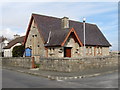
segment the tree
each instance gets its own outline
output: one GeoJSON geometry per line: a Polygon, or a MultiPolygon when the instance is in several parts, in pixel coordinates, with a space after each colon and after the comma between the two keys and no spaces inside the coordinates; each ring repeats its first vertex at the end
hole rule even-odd
{"type": "Polygon", "coordinates": [[[23,45],[18,45],[20,46],[16,46],[13,48],[12,55],[14,57],[23,57],[23,56],[25,49],[23,45]]]}

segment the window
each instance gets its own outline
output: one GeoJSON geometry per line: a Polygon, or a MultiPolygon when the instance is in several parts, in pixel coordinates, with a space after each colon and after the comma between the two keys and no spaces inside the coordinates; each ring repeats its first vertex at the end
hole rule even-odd
{"type": "Polygon", "coordinates": [[[54,48],[49,48],[49,53],[50,55],[54,55],[55,53],[54,52],[54,48]]]}
{"type": "Polygon", "coordinates": [[[87,46],[86,49],[86,53],[87,55],[91,55],[92,53],[92,47],[91,46],[87,46]]]}
{"type": "Polygon", "coordinates": [[[92,47],[90,47],[89,53],[92,54],[92,47]]]}
{"type": "Polygon", "coordinates": [[[34,36],[37,37],[37,35],[34,36]]]}
{"type": "Polygon", "coordinates": [[[32,27],[35,28],[35,26],[32,27]]]}
{"type": "Polygon", "coordinates": [[[64,49],[59,49],[58,52],[61,53],[62,53],[62,50],[64,49]]]}
{"type": "Polygon", "coordinates": [[[102,47],[100,47],[100,53],[102,56],[102,47]]]}
{"type": "Polygon", "coordinates": [[[90,48],[86,47],[86,52],[87,56],[89,53],[89,49],[90,48]]]}
{"type": "Polygon", "coordinates": [[[54,51],[54,48],[53,49],[54,51]]]}
{"type": "Polygon", "coordinates": [[[62,51],[64,49],[59,49],[62,51]]]}
{"type": "Polygon", "coordinates": [[[102,47],[97,47],[97,50],[96,51],[98,55],[102,55],[102,47]]]}
{"type": "Polygon", "coordinates": [[[39,45],[38,46],[39,48],[39,45]]]}
{"type": "Polygon", "coordinates": [[[76,49],[76,51],[79,51],[79,49],[76,49]]]}
{"type": "Polygon", "coordinates": [[[99,52],[99,48],[97,46],[96,51],[97,55],[99,52]]]}
{"type": "Polygon", "coordinates": [[[32,48],[31,44],[30,46],[30,50],[32,48]]]}

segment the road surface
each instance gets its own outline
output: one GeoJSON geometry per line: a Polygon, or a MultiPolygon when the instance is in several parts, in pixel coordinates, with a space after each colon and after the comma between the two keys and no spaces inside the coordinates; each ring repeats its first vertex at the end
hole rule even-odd
{"type": "Polygon", "coordinates": [[[85,78],[81,79],[64,80],[57,81],[55,80],[50,80],[46,78],[38,76],[35,76],[27,74],[14,71],[3,69],[2,74],[2,88],[118,88],[118,73],[116,72],[110,74],[102,75],[94,77],[85,78]]]}

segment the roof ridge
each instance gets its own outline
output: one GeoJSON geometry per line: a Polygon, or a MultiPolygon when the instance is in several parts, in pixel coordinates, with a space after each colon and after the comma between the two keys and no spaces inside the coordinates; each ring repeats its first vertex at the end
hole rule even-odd
{"type": "MultiPolygon", "coordinates": [[[[62,18],[51,16],[49,16],[41,14],[32,13],[32,15],[36,15],[41,16],[52,18],[58,19],[62,19],[62,18]]],[[[79,23],[84,23],[76,20],[69,19],[69,21],[71,21],[79,23]]],[[[97,24],[87,23],[85,24],[95,25],[97,24]]]]}
{"type": "MultiPolygon", "coordinates": [[[[84,23],[76,20],[75,20],[69,20],[71,21],[79,23],[84,23]]],[[[96,26],[96,24],[88,23],[84,22],[87,24],[94,25],[96,26]]]]}
{"type": "Polygon", "coordinates": [[[32,15],[35,15],[42,16],[51,18],[62,19],[58,17],[49,16],[41,14],[38,14],[32,13],[32,15]]]}

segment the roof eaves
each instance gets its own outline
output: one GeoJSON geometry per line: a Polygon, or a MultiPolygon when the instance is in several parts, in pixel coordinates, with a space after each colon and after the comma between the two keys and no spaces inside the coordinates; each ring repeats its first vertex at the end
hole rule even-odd
{"type": "Polygon", "coordinates": [[[46,47],[61,47],[61,45],[43,45],[46,47]]]}
{"type": "Polygon", "coordinates": [[[30,21],[28,25],[27,31],[24,39],[24,46],[25,44],[27,40],[27,39],[30,29],[31,24],[33,20],[33,14],[30,19],[30,21]]]}

